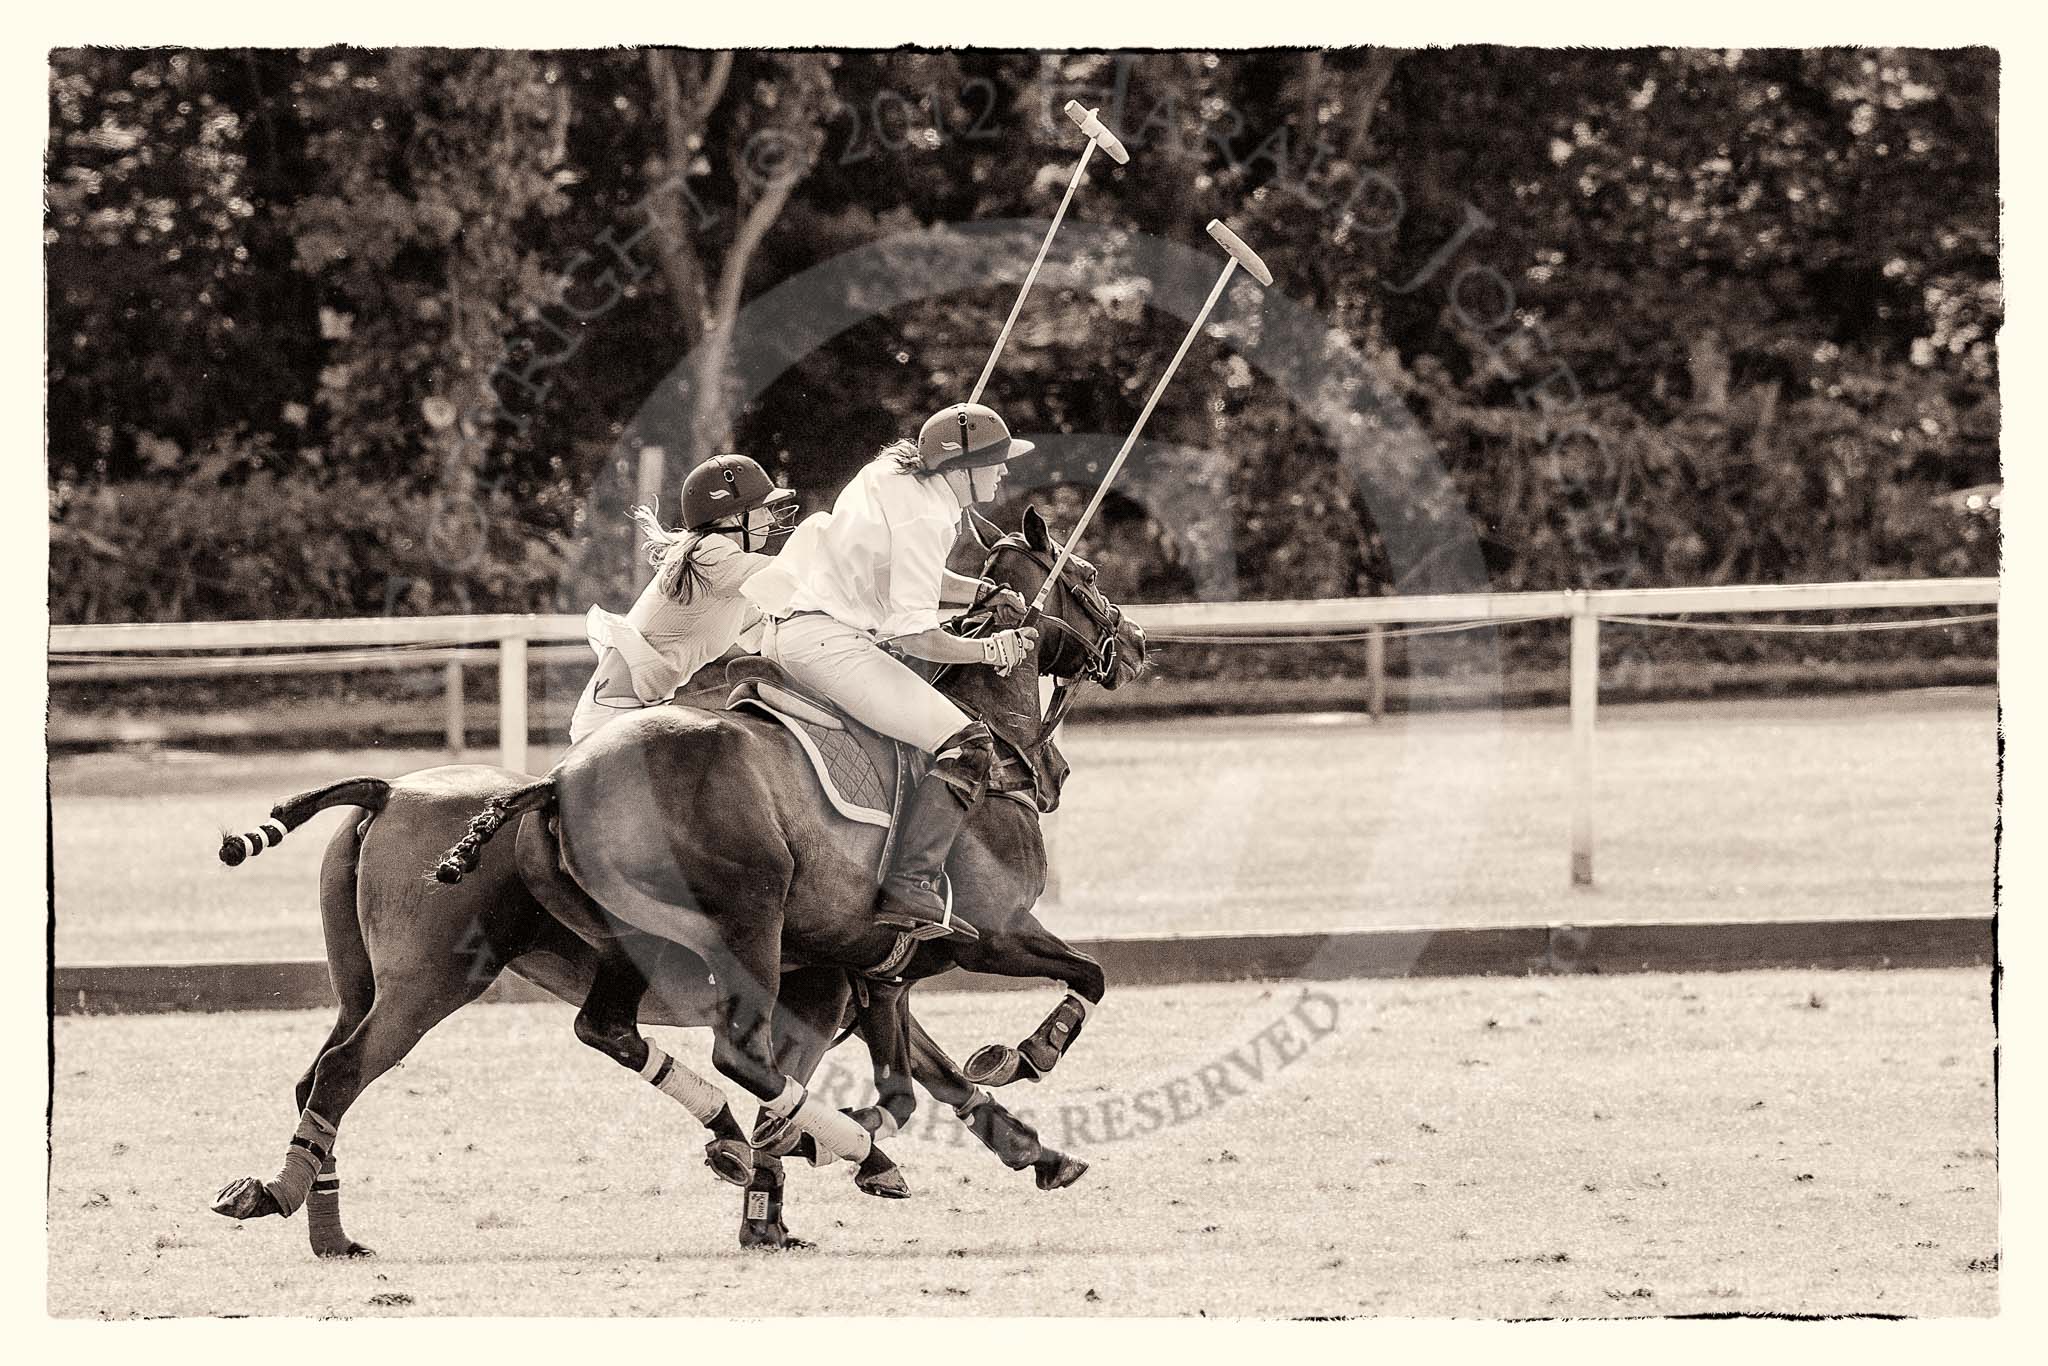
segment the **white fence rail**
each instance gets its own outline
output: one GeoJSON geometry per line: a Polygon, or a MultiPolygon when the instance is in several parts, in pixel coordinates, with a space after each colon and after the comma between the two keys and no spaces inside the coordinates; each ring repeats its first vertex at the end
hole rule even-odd
{"type": "MultiPolygon", "coordinates": [[[[1594,776],[1600,622],[1603,617],[1665,618],[1691,614],[1752,614],[1997,605],[2000,585],[1995,577],[1762,586],[1595,590],[1320,600],[1132,605],[1126,611],[1150,633],[1223,640],[1247,636],[1316,636],[1394,626],[1568,619],[1570,623],[1570,721],[1572,741],[1571,876],[1579,885],[1592,882],[1594,776]]],[[[519,771],[528,767],[528,646],[559,658],[557,646],[584,641],[584,622],[580,614],[470,616],[56,626],[51,629],[52,678],[186,673],[194,660],[68,663],[63,657],[178,651],[265,651],[404,647],[404,652],[378,661],[300,656],[273,660],[258,654],[207,660],[211,672],[366,668],[400,663],[439,664],[451,671],[451,732],[460,736],[459,663],[496,656],[499,676],[499,763],[519,771]]],[[[1379,660],[1381,641],[1368,640],[1370,657],[1379,660]]]]}

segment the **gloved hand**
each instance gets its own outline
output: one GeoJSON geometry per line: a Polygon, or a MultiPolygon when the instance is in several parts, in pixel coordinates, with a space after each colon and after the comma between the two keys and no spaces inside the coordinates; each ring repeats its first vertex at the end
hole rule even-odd
{"type": "Polygon", "coordinates": [[[1005,585],[1000,585],[991,580],[981,580],[982,586],[976,596],[975,604],[976,608],[1009,607],[1021,616],[1028,612],[1028,604],[1019,591],[1005,585]]]}
{"type": "Polygon", "coordinates": [[[1018,663],[1030,655],[1037,645],[1039,634],[1036,629],[1029,627],[999,631],[981,640],[982,661],[1006,677],[1018,663]]]}

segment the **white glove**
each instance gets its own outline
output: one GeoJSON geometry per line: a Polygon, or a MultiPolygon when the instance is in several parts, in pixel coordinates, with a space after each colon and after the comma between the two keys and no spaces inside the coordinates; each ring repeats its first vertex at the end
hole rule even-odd
{"type": "Polygon", "coordinates": [[[988,580],[982,580],[982,588],[977,594],[975,606],[982,608],[989,608],[1005,606],[1012,608],[1021,616],[1028,612],[1028,604],[1018,591],[1005,585],[1000,585],[988,580]]]}
{"type": "Polygon", "coordinates": [[[983,662],[1005,676],[1035,649],[1038,641],[1038,631],[1029,627],[1000,631],[980,641],[983,662]]]}

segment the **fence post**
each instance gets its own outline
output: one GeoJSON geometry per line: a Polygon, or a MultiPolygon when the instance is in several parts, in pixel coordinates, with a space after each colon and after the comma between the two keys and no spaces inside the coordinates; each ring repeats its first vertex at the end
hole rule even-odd
{"type": "Polygon", "coordinates": [[[1595,767],[1594,739],[1598,689],[1599,649],[1599,622],[1585,593],[1574,593],[1570,640],[1570,716],[1572,747],[1571,776],[1571,876],[1574,886],[1590,886],[1593,881],[1593,818],[1595,767]]]}
{"type": "Polygon", "coordinates": [[[528,763],[527,664],[527,639],[522,635],[502,637],[499,641],[499,764],[517,772],[526,772],[528,763]]]}
{"type": "Polygon", "coordinates": [[[1382,718],[1385,710],[1386,678],[1386,640],[1384,627],[1376,625],[1370,628],[1367,637],[1366,661],[1368,678],[1368,706],[1370,716],[1376,720],[1382,718]]]}
{"type": "Polygon", "coordinates": [[[466,739],[466,722],[463,672],[461,662],[451,659],[444,665],[444,689],[446,742],[451,763],[462,763],[466,739]]]}

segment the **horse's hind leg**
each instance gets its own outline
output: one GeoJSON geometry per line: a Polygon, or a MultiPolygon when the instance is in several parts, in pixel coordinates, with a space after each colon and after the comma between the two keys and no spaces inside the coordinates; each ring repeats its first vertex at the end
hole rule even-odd
{"type": "MultiPolygon", "coordinates": [[[[323,933],[331,980],[340,1002],[337,1018],[321,1048],[295,1087],[295,1109],[305,1110],[321,1057],[351,1035],[368,1013],[376,994],[370,960],[357,917],[357,858],[360,851],[360,835],[367,813],[358,813],[345,821],[330,841],[323,860],[320,888],[323,933]]],[[[310,1249],[320,1257],[358,1257],[371,1255],[372,1250],[348,1237],[342,1226],[339,1209],[340,1184],[331,1148],[320,1166],[306,1201],[310,1249]]]]}
{"type": "Polygon", "coordinates": [[[330,1161],[338,1126],[348,1109],[369,1085],[404,1058],[423,1035],[459,1007],[480,996],[492,978],[476,981],[470,973],[457,971],[434,977],[381,982],[369,1012],[345,1040],[324,1052],[315,1068],[314,1080],[278,1176],[265,1183],[246,1176],[224,1188],[212,1208],[238,1220],[274,1214],[289,1216],[307,1201],[322,1168],[330,1161]]]}
{"type": "Polygon", "coordinates": [[[752,1150],[718,1087],[679,1062],[639,1032],[637,1015],[650,982],[604,913],[561,868],[558,845],[541,812],[526,816],[517,836],[517,860],[523,882],[546,909],[595,951],[598,961],[594,979],[573,1026],[578,1039],[634,1073],[685,1108],[712,1133],[706,1145],[706,1163],[718,1177],[735,1185],[746,1185],[752,1173],[752,1150]]]}
{"type": "Polygon", "coordinates": [[[956,1115],[974,1136],[1012,1170],[1031,1169],[1040,1190],[1056,1190],[1071,1185],[1087,1171],[1087,1163],[1043,1145],[1036,1131],[999,1103],[990,1093],[975,1086],[914,1016],[909,1017],[911,1064],[915,1079],[938,1100],[953,1107],[956,1115]]]}
{"type": "MultiPolygon", "coordinates": [[[[355,935],[343,932],[341,912],[325,895],[330,954],[340,947],[334,981],[345,1002],[336,1034],[367,998],[367,1006],[342,1038],[325,1049],[300,1088],[300,1120],[278,1175],[268,1182],[245,1176],[225,1186],[213,1203],[214,1211],[235,1219],[292,1214],[318,1192],[308,1226],[317,1253],[347,1252],[351,1246],[339,1230],[337,1181],[333,1178],[332,1155],[339,1122],[364,1089],[405,1056],[425,1033],[458,1008],[481,995],[497,977],[499,965],[520,952],[521,910],[507,911],[486,897],[481,883],[454,902],[438,905],[417,900],[414,857],[379,853],[383,865],[408,869],[355,889],[355,935]]],[[[338,892],[340,883],[323,878],[323,894],[338,892]]]]}

